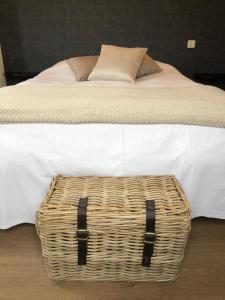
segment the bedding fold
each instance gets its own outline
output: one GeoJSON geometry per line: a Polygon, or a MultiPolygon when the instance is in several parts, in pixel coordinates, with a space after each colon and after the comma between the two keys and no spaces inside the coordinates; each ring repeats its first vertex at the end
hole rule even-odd
{"type": "Polygon", "coordinates": [[[191,87],[167,88],[136,88],[135,86],[127,87],[87,86],[19,86],[7,87],[0,89],[0,123],[61,123],[66,124],[89,123],[108,123],[131,124],[182,124],[199,125],[217,127],[225,127],[225,92],[218,88],[210,86],[198,85],[191,87]]]}

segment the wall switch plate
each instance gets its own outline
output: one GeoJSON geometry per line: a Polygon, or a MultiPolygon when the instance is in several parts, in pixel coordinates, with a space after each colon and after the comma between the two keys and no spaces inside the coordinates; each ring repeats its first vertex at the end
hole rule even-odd
{"type": "Polygon", "coordinates": [[[187,48],[195,48],[196,46],[196,40],[188,40],[187,43],[187,48]]]}

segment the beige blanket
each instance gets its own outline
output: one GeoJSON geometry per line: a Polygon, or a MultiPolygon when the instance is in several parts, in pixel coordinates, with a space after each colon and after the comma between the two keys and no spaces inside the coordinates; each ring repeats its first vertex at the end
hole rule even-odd
{"type": "Polygon", "coordinates": [[[225,127],[225,92],[217,88],[209,86],[198,85],[193,87],[165,88],[136,88],[135,86],[127,87],[59,86],[20,86],[8,87],[0,89],[0,122],[3,123],[110,123],[130,123],[151,124],[155,123],[164,124],[189,124],[225,127]]]}

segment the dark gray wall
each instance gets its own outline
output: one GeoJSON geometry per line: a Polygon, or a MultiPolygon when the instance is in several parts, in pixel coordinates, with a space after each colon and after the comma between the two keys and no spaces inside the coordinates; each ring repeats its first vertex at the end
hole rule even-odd
{"type": "Polygon", "coordinates": [[[40,71],[58,61],[72,56],[94,54],[98,53],[101,44],[105,43],[129,46],[147,46],[152,57],[174,65],[187,75],[191,75],[195,72],[225,73],[225,0],[219,0],[0,0],[0,39],[6,71],[24,71],[31,72],[40,71]],[[197,49],[186,49],[186,39],[197,39],[197,49]]]}

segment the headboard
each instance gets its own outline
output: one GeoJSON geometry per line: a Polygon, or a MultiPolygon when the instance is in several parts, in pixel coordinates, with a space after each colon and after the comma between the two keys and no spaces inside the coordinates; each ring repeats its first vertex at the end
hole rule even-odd
{"type": "Polygon", "coordinates": [[[102,43],[126,46],[143,46],[149,48],[149,52],[154,58],[174,65],[187,75],[191,75],[195,72],[224,72],[224,39],[225,25],[217,20],[223,20],[225,13],[225,2],[220,0],[175,0],[171,1],[165,0],[28,0],[1,0],[0,15],[0,40],[6,72],[38,72],[61,60],[74,56],[94,54],[98,53],[102,43]],[[197,39],[197,49],[186,49],[187,39],[197,39]]]}

